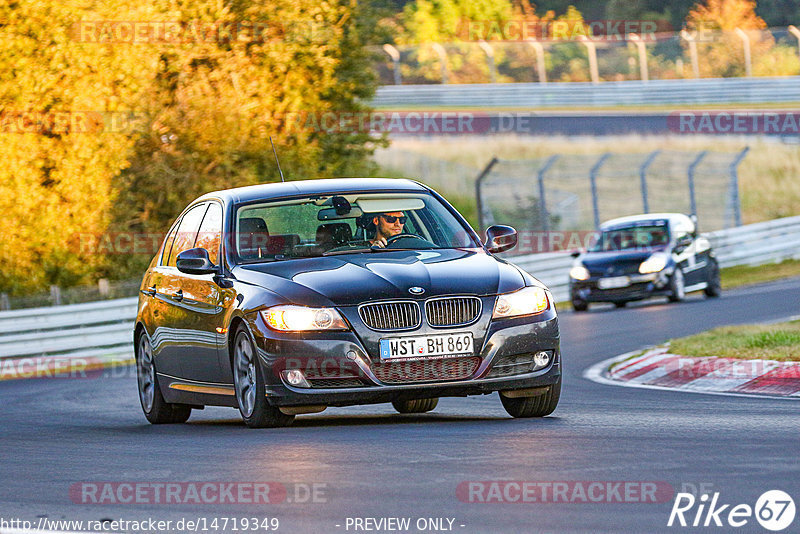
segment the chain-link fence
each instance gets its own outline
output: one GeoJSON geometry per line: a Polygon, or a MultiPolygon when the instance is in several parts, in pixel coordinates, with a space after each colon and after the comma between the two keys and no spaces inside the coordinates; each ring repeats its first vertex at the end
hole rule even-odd
{"type": "Polygon", "coordinates": [[[452,43],[429,43],[417,45],[375,47],[376,56],[383,59],[374,65],[382,85],[456,83],[578,81],[606,81],[676,79],[705,77],[780,76],[800,74],[800,58],[798,51],[799,31],[792,27],[763,30],[727,31],[700,30],[688,32],[665,32],[640,36],[633,34],[594,37],[590,39],[541,37],[537,40],[522,39],[518,36],[492,33],[484,43],[476,39],[452,43]]]}
{"type": "MultiPolygon", "coordinates": [[[[747,152],[746,148],[739,153],[658,151],[640,154],[554,155],[547,158],[520,160],[492,160],[478,177],[476,183],[476,197],[481,231],[492,224],[511,224],[522,234],[548,234],[554,232],[592,232],[605,220],[638,213],[679,212],[697,215],[702,231],[710,231],[741,225],[737,169],[747,152]]],[[[550,249],[545,243],[545,249],[529,250],[520,246],[518,253],[542,252],[550,249]]]]}

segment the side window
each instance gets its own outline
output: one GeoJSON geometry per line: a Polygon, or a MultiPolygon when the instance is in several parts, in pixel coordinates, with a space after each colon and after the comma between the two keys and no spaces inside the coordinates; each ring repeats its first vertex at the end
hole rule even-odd
{"type": "Polygon", "coordinates": [[[209,253],[210,260],[216,265],[218,261],[222,228],[222,210],[220,205],[215,202],[211,202],[200,226],[194,246],[196,248],[205,248],[209,253]]]}
{"type": "Polygon", "coordinates": [[[162,266],[166,265],[168,260],[175,237],[176,231],[179,225],[179,221],[177,221],[170,230],[164,242],[163,247],[160,258],[159,265],[162,266]]]}
{"type": "Polygon", "coordinates": [[[174,240],[167,264],[169,266],[176,266],[176,259],[177,255],[186,250],[193,248],[201,221],[208,206],[206,202],[192,208],[183,216],[174,240]]]}

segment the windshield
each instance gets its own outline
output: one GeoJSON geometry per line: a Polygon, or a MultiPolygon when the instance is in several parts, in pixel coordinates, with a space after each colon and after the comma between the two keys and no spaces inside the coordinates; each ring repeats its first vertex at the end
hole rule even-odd
{"type": "Polygon", "coordinates": [[[469,248],[479,247],[459,221],[444,205],[431,195],[422,193],[384,193],[376,194],[356,193],[358,194],[314,196],[297,199],[243,205],[237,209],[235,223],[236,251],[240,261],[245,263],[386,250],[413,249],[469,248]]]}
{"type": "Polygon", "coordinates": [[[589,250],[593,252],[626,250],[658,248],[667,245],[669,241],[669,236],[667,224],[654,224],[648,225],[625,227],[619,227],[602,231],[597,243],[589,250]]]}

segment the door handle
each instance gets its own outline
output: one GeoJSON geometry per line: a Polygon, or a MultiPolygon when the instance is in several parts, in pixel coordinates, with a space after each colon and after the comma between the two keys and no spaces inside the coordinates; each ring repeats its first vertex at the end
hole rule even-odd
{"type": "Polygon", "coordinates": [[[148,296],[155,296],[156,292],[157,292],[156,285],[154,285],[149,288],[140,291],[144,294],[148,296]]]}
{"type": "Polygon", "coordinates": [[[171,296],[172,300],[179,302],[183,300],[183,294],[182,290],[177,290],[179,291],[171,296]]]}

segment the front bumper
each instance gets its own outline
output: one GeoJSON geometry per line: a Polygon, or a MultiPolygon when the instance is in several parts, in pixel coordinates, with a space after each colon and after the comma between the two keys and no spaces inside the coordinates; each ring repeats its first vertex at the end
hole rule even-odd
{"type": "Polygon", "coordinates": [[[594,277],[584,281],[570,279],[570,293],[572,300],[581,300],[587,302],[623,302],[646,299],[655,296],[669,295],[670,291],[668,274],[665,270],[658,273],[644,275],[638,274],[629,276],[630,282],[627,286],[614,288],[602,289],[599,286],[603,277],[594,277]]]}
{"type": "MultiPolygon", "coordinates": [[[[436,397],[478,395],[506,390],[545,387],[559,382],[561,375],[561,361],[558,323],[554,312],[550,310],[539,316],[491,322],[484,336],[474,332],[475,354],[459,357],[474,360],[466,376],[448,376],[424,375],[419,379],[386,382],[379,379],[388,375],[375,372],[381,363],[378,355],[368,351],[357,334],[353,332],[316,333],[305,338],[273,332],[259,326],[255,331],[258,350],[265,376],[266,392],[271,404],[278,406],[294,406],[313,405],[342,406],[436,397]],[[300,368],[308,377],[315,376],[320,380],[307,380],[313,387],[296,387],[288,384],[280,372],[290,368],[300,368]],[[550,351],[550,363],[540,369],[519,364],[538,351],[550,351]],[[325,387],[338,382],[349,386],[325,387]]],[[[438,368],[444,360],[425,359],[416,361],[438,368]]],[[[456,328],[454,332],[470,329],[456,328]]]]}

